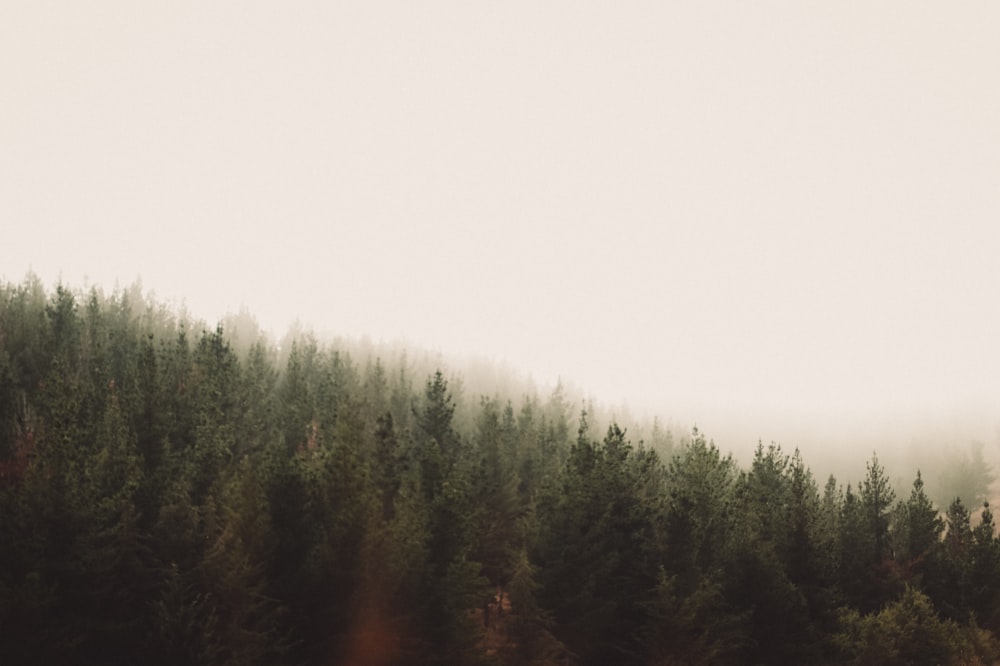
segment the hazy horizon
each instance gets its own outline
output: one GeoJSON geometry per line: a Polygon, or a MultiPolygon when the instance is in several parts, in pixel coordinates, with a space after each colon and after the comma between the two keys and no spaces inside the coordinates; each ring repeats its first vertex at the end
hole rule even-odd
{"type": "Polygon", "coordinates": [[[561,377],[611,405],[700,425],[731,449],[756,440],[834,445],[851,437],[907,442],[928,436],[1000,445],[1000,268],[1000,89],[993,83],[1000,60],[1000,6],[920,3],[690,3],[608,6],[598,3],[393,3],[130,3],[104,0],[94,3],[19,3],[0,9],[0,277],[17,282],[31,269],[47,284],[125,286],[140,276],[144,288],[210,322],[244,307],[279,338],[296,319],[314,330],[493,359],[546,383],[561,377]]]}

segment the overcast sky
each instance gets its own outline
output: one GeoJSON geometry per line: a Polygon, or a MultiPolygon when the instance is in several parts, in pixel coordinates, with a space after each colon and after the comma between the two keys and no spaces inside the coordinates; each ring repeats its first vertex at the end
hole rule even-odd
{"type": "Polygon", "coordinates": [[[601,398],[684,418],[731,411],[774,415],[984,409],[988,423],[1000,422],[1000,2],[544,2],[187,2],[35,1],[0,4],[0,276],[19,282],[31,268],[47,283],[126,285],[138,278],[161,299],[180,299],[210,323],[243,305],[279,336],[296,317],[312,328],[496,358],[546,381],[560,374],[601,398]]]}

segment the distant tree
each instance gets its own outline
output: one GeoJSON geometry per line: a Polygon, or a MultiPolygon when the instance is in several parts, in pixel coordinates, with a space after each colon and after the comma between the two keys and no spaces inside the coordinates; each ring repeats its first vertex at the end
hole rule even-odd
{"type": "Polygon", "coordinates": [[[938,489],[935,496],[941,506],[946,506],[956,497],[960,497],[965,507],[976,507],[990,499],[990,489],[996,477],[991,465],[985,461],[983,454],[984,446],[982,442],[972,442],[966,450],[955,450],[947,457],[939,475],[938,489]]]}

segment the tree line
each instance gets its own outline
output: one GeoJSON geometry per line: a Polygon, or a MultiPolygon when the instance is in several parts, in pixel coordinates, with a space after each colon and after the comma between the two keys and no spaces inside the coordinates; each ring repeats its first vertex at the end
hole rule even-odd
{"type": "Polygon", "coordinates": [[[484,395],[469,407],[454,395],[460,380],[436,369],[418,377],[405,361],[362,358],[303,334],[279,349],[263,336],[232,337],[221,326],[208,330],[133,291],[79,292],[59,285],[50,293],[31,276],[21,283],[0,285],[0,614],[2,663],[303,664],[901,664],[990,663],[1000,658],[1000,549],[989,507],[970,507],[957,496],[944,508],[930,500],[918,471],[906,496],[898,497],[875,453],[866,461],[860,483],[818,482],[798,452],[760,444],[748,465],[741,466],[696,429],[678,441],[655,431],[650,443],[634,442],[617,423],[594,425],[593,411],[573,404],[559,387],[547,397],[484,395]]]}

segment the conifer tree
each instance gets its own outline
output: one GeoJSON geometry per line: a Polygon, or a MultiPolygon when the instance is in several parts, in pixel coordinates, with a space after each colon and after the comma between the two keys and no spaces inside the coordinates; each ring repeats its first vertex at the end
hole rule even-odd
{"type": "Polygon", "coordinates": [[[873,565],[891,556],[891,545],[889,531],[889,514],[895,498],[895,493],[892,488],[883,468],[879,463],[877,455],[873,454],[872,459],[866,464],[867,473],[859,488],[859,498],[866,526],[869,533],[868,538],[872,540],[871,549],[876,560],[873,565]]]}
{"type": "Polygon", "coordinates": [[[539,561],[542,573],[543,605],[551,609],[558,626],[556,636],[585,663],[631,663],[641,658],[640,630],[646,625],[654,598],[658,571],[653,536],[658,515],[643,495],[657,469],[655,454],[647,463],[645,454],[638,455],[621,428],[612,423],[601,445],[588,440],[584,413],[578,438],[571,449],[559,496],[543,510],[541,532],[544,536],[539,561]]]}
{"type": "Polygon", "coordinates": [[[918,470],[909,499],[897,508],[897,517],[893,540],[896,560],[901,568],[901,575],[913,586],[925,591],[933,591],[934,579],[942,569],[943,552],[941,542],[941,536],[944,529],[944,523],[925,492],[921,472],[918,470]],[[932,580],[928,581],[928,575],[932,580]]]}
{"type": "Polygon", "coordinates": [[[1000,629],[1000,545],[997,541],[993,516],[988,503],[984,503],[980,516],[980,523],[972,531],[968,555],[969,601],[970,608],[980,626],[995,630],[1000,629]]]}

